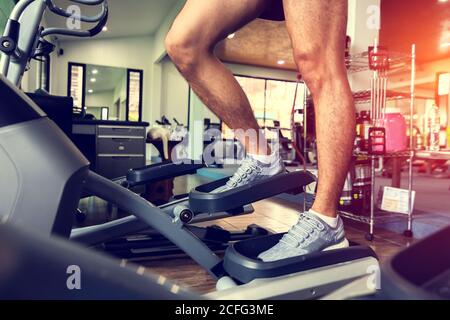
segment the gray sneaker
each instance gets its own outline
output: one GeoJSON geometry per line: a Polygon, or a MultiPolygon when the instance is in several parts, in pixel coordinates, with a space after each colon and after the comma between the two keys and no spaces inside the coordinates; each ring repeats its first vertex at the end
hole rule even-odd
{"type": "Polygon", "coordinates": [[[245,185],[252,182],[256,181],[285,172],[285,168],[282,160],[280,159],[270,164],[266,164],[259,161],[250,157],[246,157],[242,162],[240,167],[237,170],[233,176],[229,179],[225,185],[219,188],[212,191],[212,193],[218,193],[227,191],[231,189],[245,185]]]}
{"type": "Polygon", "coordinates": [[[348,247],[349,243],[345,236],[343,223],[340,217],[336,228],[332,228],[317,216],[308,212],[301,214],[298,222],[282,238],[275,246],[259,255],[258,258],[266,262],[270,262],[307,254],[320,251],[330,250],[348,247]]]}

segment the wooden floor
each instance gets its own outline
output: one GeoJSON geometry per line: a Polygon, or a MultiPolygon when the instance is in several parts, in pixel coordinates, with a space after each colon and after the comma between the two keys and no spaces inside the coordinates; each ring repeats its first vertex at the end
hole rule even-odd
{"type": "MultiPolygon", "coordinates": [[[[255,212],[250,215],[210,222],[209,224],[213,224],[218,225],[229,230],[240,230],[251,224],[257,224],[270,230],[276,232],[286,232],[297,220],[299,209],[291,203],[286,201],[269,199],[254,204],[255,212]]],[[[215,286],[215,281],[205,271],[189,258],[174,258],[155,261],[149,261],[141,260],[138,262],[134,262],[146,267],[147,272],[160,274],[172,280],[175,283],[187,287],[200,293],[205,293],[214,290],[215,286]]],[[[380,258],[381,263],[394,254],[406,246],[410,244],[411,240],[406,238],[399,234],[384,230],[376,230],[376,235],[373,242],[366,241],[365,236],[367,229],[367,225],[361,225],[354,222],[345,221],[347,237],[351,241],[371,246],[380,258]]]]}
{"type": "MultiPolygon", "coordinates": [[[[297,222],[298,214],[301,209],[298,204],[278,199],[269,199],[252,204],[255,210],[253,214],[209,222],[201,225],[215,224],[229,230],[241,230],[253,223],[275,232],[286,232],[291,226],[297,222]]],[[[175,283],[202,293],[211,292],[215,287],[215,281],[208,273],[189,258],[166,258],[157,260],[149,260],[129,261],[129,263],[136,263],[144,267],[147,272],[165,276],[175,283]]],[[[374,242],[367,242],[365,236],[369,226],[351,221],[345,221],[347,237],[350,241],[371,246],[380,258],[381,263],[409,244],[411,240],[391,231],[381,229],[376,231],[374,242]]],[[[152,198],[146,198],[153,203],[163,203],[169,199],[175,194],[182,194],[189,191],[195,186],[209,181],[197,175],[198,176],[181,177],[167,181],[160,182],[152,186],[147,186],[148,190],[147,194],[152,198]]],[[[89,214],[87,220],[78,227],[100,223],[121,217],[110,212],[106,204],[95,198],[90,198],[82,201],[80,208],[89,214]]]]}

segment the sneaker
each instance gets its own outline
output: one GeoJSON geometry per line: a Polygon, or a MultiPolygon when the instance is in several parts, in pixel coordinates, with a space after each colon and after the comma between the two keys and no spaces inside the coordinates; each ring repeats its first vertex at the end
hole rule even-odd
{"type": "Polygon", "coordinates": [[[223,192],[245,185],[249,183],[280,174],[286,171],[282,160],[278,158],[277,160],[272,163],[268,164],[259,161],[249,156],[247,156],[242,162],[240,167],[237,170],[233,176],[229,179],[225,185],[212,191],[212,193],[218,193],[223,192]]]}
{"type": "Polygon", "coordinates": [[[348,247],[349,243],[345,236],[343,221],[340,217],[336,228],[331,227],[317,216],[311,213],[307,212],[301,214],[298,222],[282,238],[275,246],[259,255],[258,258],[266,262],[270,262],[308,254],[315,252],[324,251],[348,247]]]}

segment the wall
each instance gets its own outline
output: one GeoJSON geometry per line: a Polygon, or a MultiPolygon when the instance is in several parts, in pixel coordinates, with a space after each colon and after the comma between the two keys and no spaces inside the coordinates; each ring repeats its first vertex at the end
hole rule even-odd
{"type": "Polygon", "coordinates": [[[121,102],[125,102],[127,98],[126,96],[127,94],[127,79],[126,72],[123,77],[121,79],[117,84],[118,85],[114,88],[113,97],[113,102],[115,102],[118,100],[121,102]]]}
{"type": "Polygon", "coordinates": [[[92,107],[102,107],[111,106],[113,102],[114,93],[113,90],[106,90],[108,91],[95,92],[97,93],[90,94],[88,93],[86,97],[86,106],[87,108],[92,107]]]}
{"type": "Polygon", "coordinates": [[[381,8],[382,18],[381,23],[380,42],[392,50],[398,52],[409,52],[412,43],[415,43],[417,47],[417,59],[423,62],[444,59],[450,56],[450,47],[440,46],[446,43],[450,43],[450,2],[423,0],[408,0],[408,5],[405,5],[405,0],[381,0],[381,8]]]}
{"type": "Polygon", "coordinates": [[[116,117],[116,111],[113,106],[114,98],[114,90],[109,90],[105,91],[98,92],[91,94],[88,93],[86,97],[86,111],[94,115],[97,119],[101,119],[101,107],[109,107],[109,115],[110,119],[116,117]]]}
{"type": "Polygon", "coordinates": [[[4,28],[5,25],[10,13],[13,8],[14,4],[13,5],[13,0],[0,0],[0,34],[3,34],[4,28]]]}
{"type": "MultiPolygon", "coordinates": [[[[349,12],[348,17],[347,34],[352,38],[351,54],[358,54],[367,51],[369,46],[373,46],[375,39],[379,39],[380,17],[380,0],[349,0],[349,12]]],[[[369,71],[351,74],[349,77],[350,82],[353,91],[366,90],[370,88],[370,80],[371,72],[369,71]]]]}
{"type": "Polygon", "coordinates": [[[186,81],[181,76],[170,59],[166,56],[162,62],[161,99],[161,116],[165,115],[171,122],[174,117],[180,122],[187,125],[188,119],[188,107],[189,87],[186,81]]]}

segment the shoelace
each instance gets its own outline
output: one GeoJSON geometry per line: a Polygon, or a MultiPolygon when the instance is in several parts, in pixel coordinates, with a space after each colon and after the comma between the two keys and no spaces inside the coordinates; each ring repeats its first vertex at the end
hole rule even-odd
{"type": "Polygon", "coordinates": [[[258,173],[262,172],[258,165],[253,160],[248,158],[243,161],[241,165],[236,172],[229,180],[226,184],[228,188],[233,188],[237,186],[240,182],[242,182],[244,178],[252,173],[252,171],[256,171],[258,173]]]}
{"type": "Polygon", "coordinates": [[[295,248],[298,247],[305,241],[313,234],[315,230],[322,231],[324,228],[323,224],[319,221],[312,218],[302,213],[301,212],[299,220],[280,241],[281,242],[287,245],[295,248]]]}

